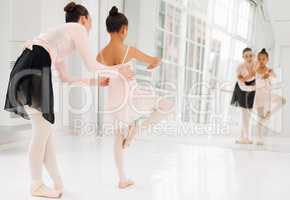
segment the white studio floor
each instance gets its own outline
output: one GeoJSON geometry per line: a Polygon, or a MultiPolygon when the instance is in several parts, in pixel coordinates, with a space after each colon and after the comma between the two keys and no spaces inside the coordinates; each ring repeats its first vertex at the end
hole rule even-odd
{"type": "MultiPolygon", "coordinates": [[[[208,140],[207,138],[191,139],[158,138],[138,139],[127,151],[127,171],[131,178],[136,182],[135,186],[126,190],[117,189],[117,179],[112,154],[112,138],[99,139],[87,137],[80,137],[61,134],[56,134],[58,158],[65,185],[65,193],[62,199],[68,200],[196,200],[259,200],[290,199],[290,144],[289,139],[274,140],[268,138],[266,147],[246,146],[233,145],[233,139],[208,140]]],[[[28,148],[27,142],[3,147],[0,151],[0,182],[1,200],[20,200],[39,199],[30,197],[28,192],[29,184],[26,152],[28,148]]]]}

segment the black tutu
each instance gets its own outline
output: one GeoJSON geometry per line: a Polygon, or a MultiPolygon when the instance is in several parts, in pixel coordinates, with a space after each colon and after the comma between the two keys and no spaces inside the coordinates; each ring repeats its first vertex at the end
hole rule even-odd
{"type": "Polygon", "coordinates": [[[10,74],[9,83],[7,91],[5,105],[4,109],[10,112],[12,112],[26,119],[30,119],[24,108],[25,105],[27,105],[38,110],[38,111],[42,112],[42,116],[48,121],[53,124],[55,120],[53,106],[54,108],[53,90],[51,76],[51,59],[49,54],[42,46],[33,45],[33,50],[25,49],[17,60],[10,74]]]}
{"type": "MultiPolygon", "coordinates": [[[[236,106],[238,106],[243,108],[252,109],[254,104],[255,95],[255,91],[243,91],[239,86],[238,81],[235,86],[231,102],[231,105],[236,106]]],[[[247,86],[251,86],[255,85],[255,80],[251,80],[253,81],[245,82],[245,83],[247,86]]]]}

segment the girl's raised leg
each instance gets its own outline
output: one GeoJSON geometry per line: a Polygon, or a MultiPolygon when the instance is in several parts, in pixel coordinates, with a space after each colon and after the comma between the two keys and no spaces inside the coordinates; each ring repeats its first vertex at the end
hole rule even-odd
{"type": "Polygon", "coordinates": [[[145,120],[144,121],[140,126],[135,123],[134,125],[129,126],[129,129],[128,134],[124,141],[124,148],[128,147],[132,141],[135,137],[138,131],[142,128],[148,129],[148,128],[152,127],[157,124],[162,120],[172,113],[172,109],[173,103],[170,101],[165,99],[161,99],[159,103],[158,108],[145,120]]]}
{"type": "Polygon", "coordinates": [[[172,113],[173,102],[170,101],[165,99],[163,99],[159,101],[159,103],[158,108],[142,123],[141,127],[144,128],[148,128],[157,124],[162,120],[166,118],[166,117],[172,113]]]}
{"type": "Polygon", "coordinates": [[[269,109],[266,113],[264,117],[267,119],[268,119],[274,114],[278,111],[286,104],[286,100],[285,98],[278,95],[276,95],[272,94],[271,99],[271,105],[273,105],[268,107],[273,107],[269,109]]]}

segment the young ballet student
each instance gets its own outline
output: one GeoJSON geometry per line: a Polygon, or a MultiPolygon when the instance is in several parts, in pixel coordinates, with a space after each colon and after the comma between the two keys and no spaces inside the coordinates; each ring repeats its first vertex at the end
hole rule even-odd
{"type": "Polygon", "coordinates": [[[231,105],[240,107],[242,111],[242,123],[241,134],[240,138],[235,143],[244,144],[252,144],[252,141],[250,139],[250,124],[251,112],[253,107],[255,95],[255,69],[254,56],[253,52],[251,48],[245,48],[243,51],[243,56],[244,62],[238,66],[237,71],[237,82],[235,86],[231,102],[231,105]]]}
{"type": "MultiPolygon", "coordinates": [[[[172,105],[170,101],[153,95],[150,90],[140,88],[135,79],[127,81],[128,83],[119,77],[110,78],[110,83],[107,88],[108,92],[107,106],[106,107],[111,113],[112,124],[118,124],[115,128],[114,156],[119,179],[118,187],[121,189],[126,188],[134,184],[132,180],[128,179],[125,173],[123,163],[123,157],[124,149],[129,146],[138,129],[137,122],[140,118],[148,114],[150,116],[139,126],[143,127],[147,127],[155,124],[169,114],[172,105]],[[126,126],[121,126],[120,124],[128,125],[126,126]]],[[[112,7],[106,20],[106,24],[107,30],[110,35],[110,42],[101,50],[97,56],[97,60],[103,64],[112,66],[116,65],[120,66],[129,65],[134,69],[134,60],[140,61],[148,65],[147,70],[156,68],[160,63],[160,59],[145,54],[136,48],[125,45],[124,42],[127,36],[128,30],[128,18],[122,13],[118,12],[118,7],[112,7]]]]}
{"type": "MultiPolygon", "coordinates": [[[[32,126],[32,137],[29,152],[29,163],[31,175],[31,195],[35,196],[53,198],[59,198],[63,192],[63,182],[57,164],[54,146],[52,124],[54,123],[53,96],[53,92],[51,76],[51,65],[54,65],[58,71],[61,79],[66,82],[73,83],[85,83],[87,81],[70,77],[67,72],[67,68],[64,59],[75,50],[79,52],[87,67],[91,71],[100,73],[109,77],[123,76],[129,80],[135,75],[128,65],[121,68],[115,67],[107,67],[98,63],[90,50],[89,46],[88,33],[91,28],[91,19],[88,11],[84,6],[71,2],[65,6],[65,23],[45,33],[26,43],[25,48],[12,69],[10,76],[5,105],[5,110],[9,111],[31,120],[32,126]],[[42,179],[42,167],[45,166],[54,184],[53,188],[46,187],[42,179]]],[[[106,79],[102,79],[101,85],[106,85],[106,79]]]]}
{"type": "Polygon", "coordinates": [[[256,68],[256,92],[254,106],[257,110],[258,116],[259,118],[257,124],[257,145],[264,145],[263,138],[262,129],[266,124],[272,114],[276,112],[286,103],[286,99],[276,94],[272,93],[272,86],[271,79],[276,78],[274,71],[267,66],[268,61],[269,59],[269,55],[266,49],[262,49],[258,54],[258,64],[256,68]]]}

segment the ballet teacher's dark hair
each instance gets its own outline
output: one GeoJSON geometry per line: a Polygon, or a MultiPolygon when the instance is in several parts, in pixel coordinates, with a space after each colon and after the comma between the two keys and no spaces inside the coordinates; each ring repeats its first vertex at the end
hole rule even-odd
{"type": "Polygon", "coordinates": [[[88,10],[83,6],[79,4],[73,3],[75,2],[70,2],[64,7],[65,15],[65,20],[67,23],[70,22],[78,22],[81,16],[86,16],[86,18],[89,14],[88,10]]]}
{"type": "Polygon", "coordinates": [[[243,56],[246,52],[251,51],[252,51],[252,49],[248,47],[243,50],[243,56]]]}
{"type": "Polygon", "coordinates": [[[109,14],[109,15],[106,20],[106,24],[107,30],[109,33],[119,32],[121,29],[123,25],[128,26],[128,20],[126,16],[122,13],[120,13],[118,12],[118,8],[115,6],[113,6],[110,11],[109,14]]]}
{"type": "Polygon", "coordinates": [[[265,55],[268,59],[269,55],[265,48],[264,48],[259,52],[258,56],[263,55],[265,55]]]}

